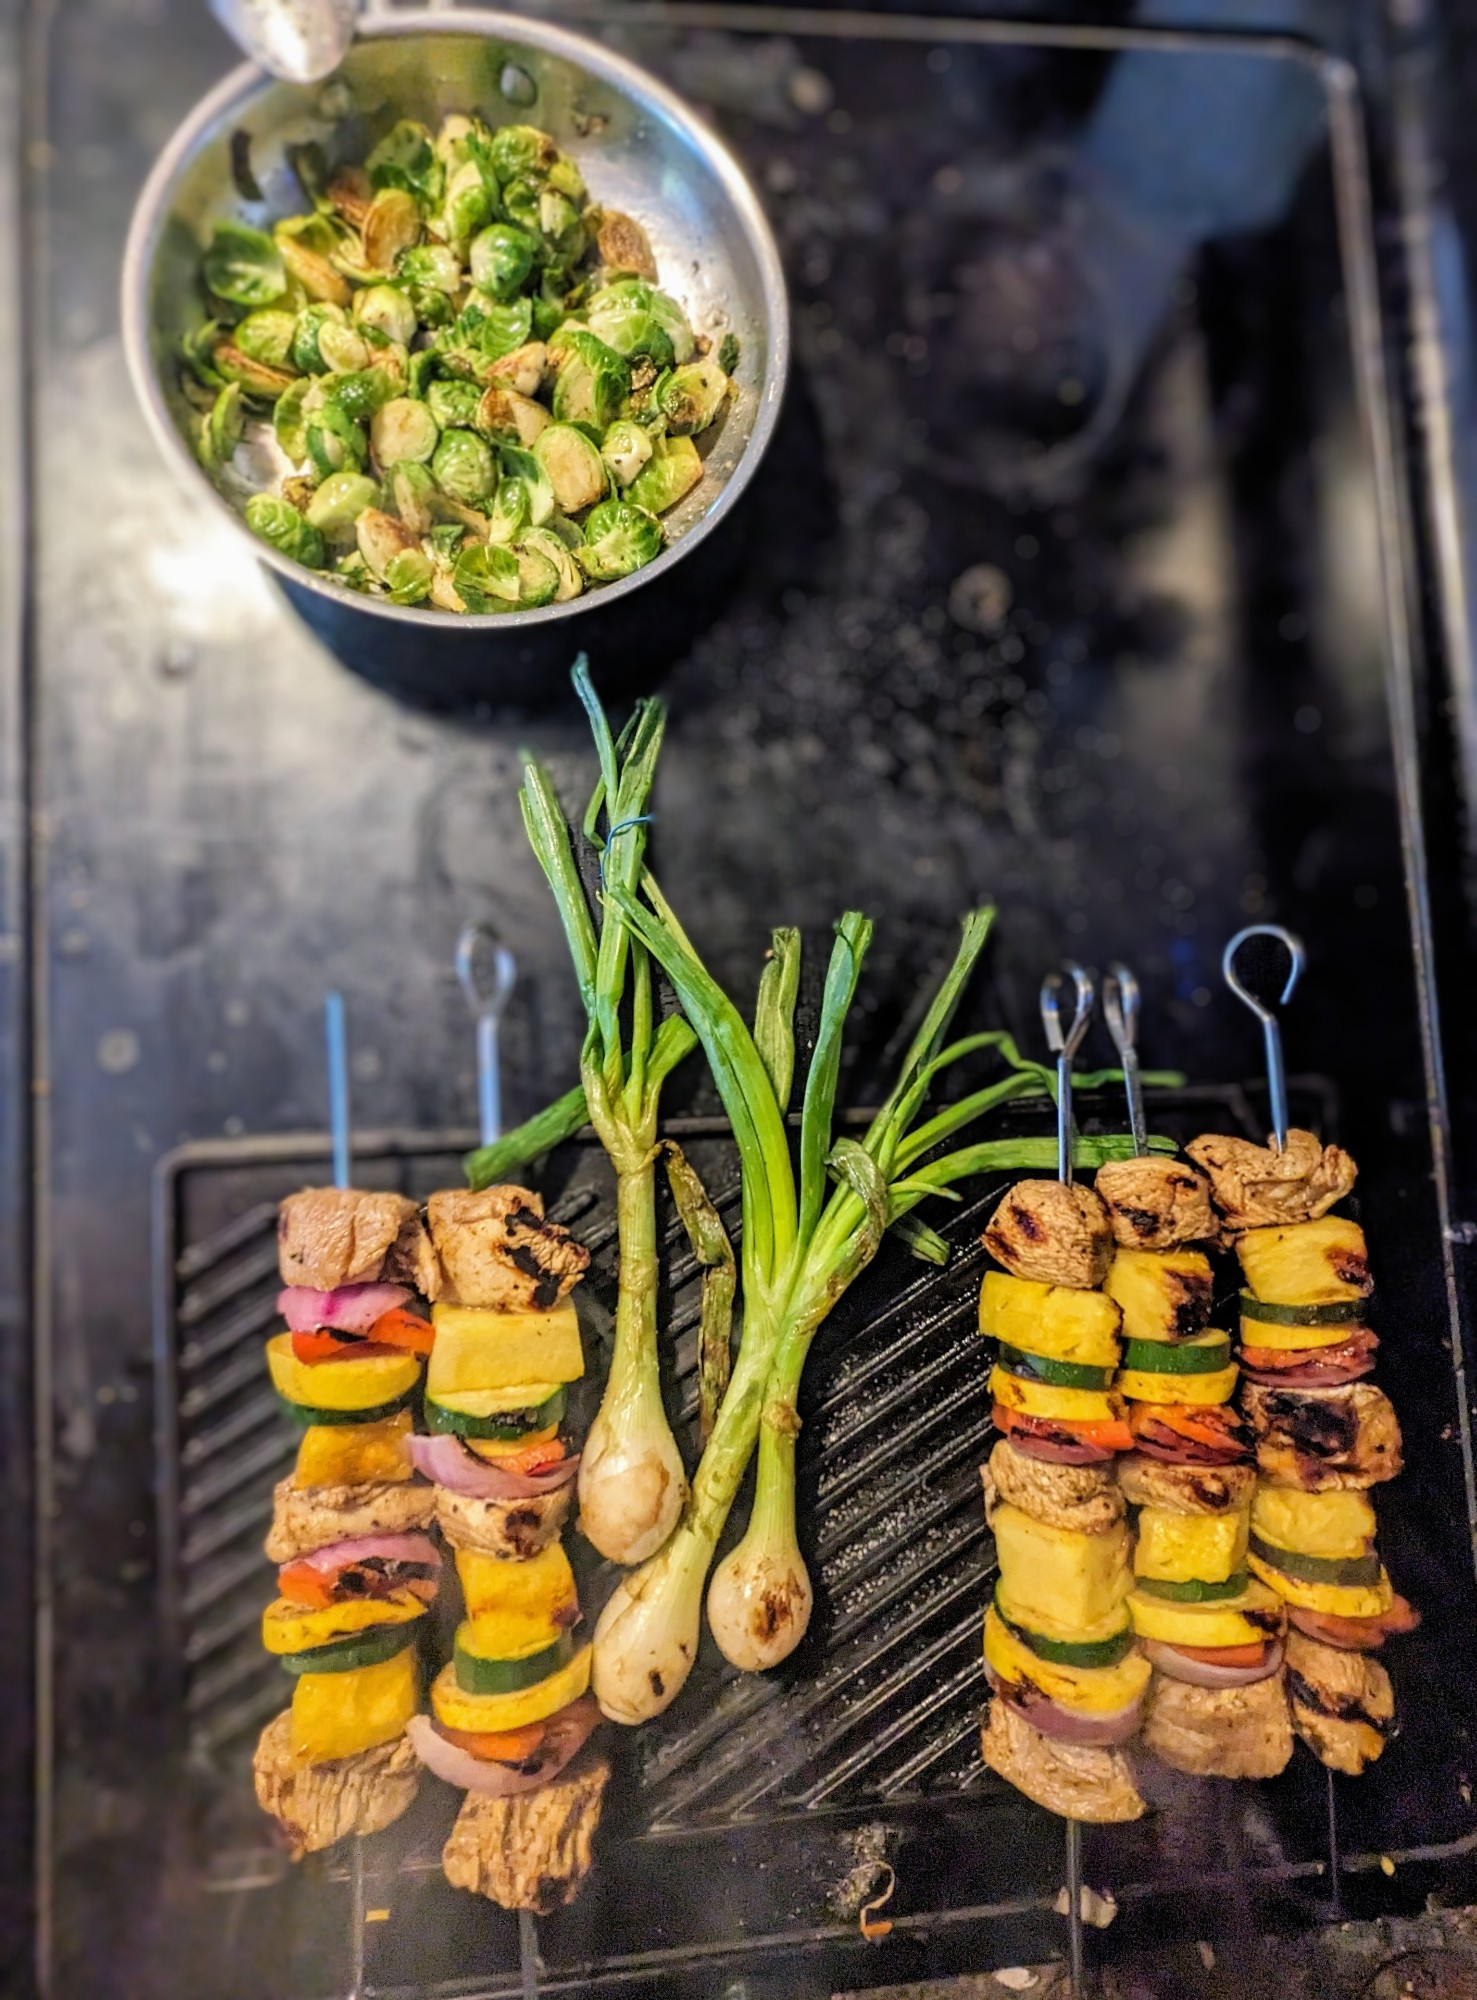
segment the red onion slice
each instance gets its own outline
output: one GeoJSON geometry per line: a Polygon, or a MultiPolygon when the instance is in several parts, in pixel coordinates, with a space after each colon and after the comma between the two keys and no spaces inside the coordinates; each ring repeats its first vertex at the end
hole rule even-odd
{"type": "Polygon", "coordinates": [[[1218,1689],[1252,1685],[1274,1675],[1282,1663],[1283,1649],[1280,1641],[1270,1644],[1263,1664],[1248,1667],[1218,1666],[1192,1658],[1165,1642],[1146,1640],[1143,1644],[1143,1652],[1157,1668],[1172,1679],[1201,1688],[1218,1689]]]}
{"type": "Polygon", "coordinates": [[[328,1291],[300,1286],[287,1287],[278,1294],[277,1307],[292,1332],[310,1332],[320,1328],[330,1328],[349,1333],[367,1334],[380,1316],[408,1303],[414,1294],[405,1286],[369,1282],[328,1291]]]}
{"type": "Polygon", "coordinates": [[[1025,1683],[1004,1683],[987,1665],[985,1673],[998,1699],[1003,1700],[1032,1727],[1054,1740],[1083,1747],[1114,1747],[1136,1735],[1142,1718],[1143,1698],[1141,1697],[1115,1711],[1091,1714],[1066,1708],[1025,1683]]]}
{"type": "Polygon", "coordinates": [[[1374,1372],[1377,1363],[1372,1355],[1364,1355],[1330,1364],[1311,1362],[1292,1368],[1265,1371],[1242,1365],[1243,1379],[1268,1388],[1294,1387],[1311,1388],[1341,1386],[1357,1381],[1374,1372]]]}
{"type": "Polygon", "coordinates": [[[443,1559],[440,1549],[425,1534],[408,1533],[365,1536],[339,1541],[292,1559],[321,1571],[330,1572],[352,1563],[379,1558],[428,1565],[439,1570],[443,1559]]]}
{"type": "Polygon", "coordinates": [[[578,1454],[568,1456],[547,1470],[535,1473],[520,1473],[481,1459],[469,1450],[453,1435],[412,1436],[409,1440],[412,1459],[418,1471],[436,1483],[465,1496],[502,1501],[542,1496],[565,1486],[576,1476],[580,1462],[578,1454]]]}
{"type": "Polygon", "coordinates": [[[429,1714],[415,1714],[407,1724],[407,1735],[422,1764],[450,1785],[487,1796],[504,1797],[534,1790],[551,1781],[572,1760],[602,1718],[593,1698],[583,1697],[550,1718],[536,1753],[519,1765],[502,1764],[474,1756],[442,1735],[429,1714]]]}

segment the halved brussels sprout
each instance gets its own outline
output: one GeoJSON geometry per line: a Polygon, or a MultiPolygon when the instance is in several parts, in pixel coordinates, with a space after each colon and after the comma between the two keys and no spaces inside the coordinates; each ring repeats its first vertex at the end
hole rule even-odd
{"type": "Polygon", "coordinates": [[[548,351],[543,342],[533,339],[496,358],[488,372],[490,383],[505,385],[525,398],[535,397],[542,384],[548,361],[548,351]]]}
{"type": "Polygon", "coordinates": [[[362,325],[374,328],[392,340],[408,346],[415,336],[418,323],[414,304],[405,291],[388,284],[376,284],[357,294],[354,301],[354,316],[362,325]]]}
{"type": "Polygon", "coordinates": [[[554,531],[548,528],[532,528],[526,534],[521,545],[522,551],[538,553],[551,563],[557,574],[558,582],[551,601],[566,602],[582,594],[584,587],[583,575],[571,551],[554,531]]]}
{"type": "Polygon", "coordinates": [[[523,175],[547,171],[559,157],[554,142],[548,134],[533,126],[512,124],[500,127],[492,135],[488,149],[492,167],[499,181],[505,183],[523,175]]]}
{"type": "Polygon", "coordinates": [[[489,514],[488,540],[498,544],[513,545],[531,524],[528,488],[523,481],[515,477],[504,477],[499,481],[489,514]]]}
{"type": "Polygon", "coordinates": [[[351,302],[352,292],[347,280],[337,271],[327,255],[302,239],[301,233],[294,233],[289,222],[277,225],[276,243],[286,270],[310,299],[323,301],[347,308],[351,302]]]}
{"type": "Polygon", "coordinates": [[[656,402],[672,432],[685,435],[698,433],[707,428],[719,414],[729,390],[729,379],[713,359],[705,357],[678,368],[659,382],[656,389],[656,402]]]}
{"type": "Polygon", "coordinates": [[[540,433],[533,447],[534,454],[549,480],[559,507],[565,514],[573,514],[600,500],[608,489],[606,469],[599,453],[586,435],[571,425],[554,423],[540,433]]]}
{"type": "Polygon", "coordinates": [[[658,274],[655,258],[644,228],[630,216],[612,209],[605,209],[601,212],[596,241],[597,253],[602,264],[613,274],[629,275],[655,284],[658,274]]]}
{"type": "Polygon", "coordinates": [[[333,398],[329,397],[318,407],[308,406],[305,416],[305,434],[307,455],[321,477],[343,470],[363,471],[367,458],[367,443],[363,430],[333,398]]]}
{"type": "Polygon", "coordinates": [[[418,547],[418,537],[403,523],[378,508],[370,507],[360,512],[355,522],[355,531],[359,552],[377,577],[383,578],[390,562],[402,552],[418,547]]]}
{"type": "Polygon", "coordinates": [[[606,432],[601,447],[601,456],[616,482],[622,488],[629,487],[653,455],[653,441],[648,431],[639,424],[629,419],[619,419],[606,432]]]}
{"type": "Polygon", "coordinates": [[[327,559],[323,535],[285,500],[274,495],[259,492],[248,499],[244,512],[246,523],[253,533],[283,554],[309,568],[321,568],[327,559]]]}
{"type": "Polygon", "coordinates": [[[585,309],[590,331],[621,356],[645,355],[662,368],[687,363],[694,351],[694,336],[681,306],[671,297],[645,281],[635,277],[616,280],[595,293],[585,309]]]}
{"type": "Polygon", "coordinates": [[[525,489],[527,500],[527,522],[537,528],[547,523],[555,513],[557,504],[552,485],[543,466],[532,451],[505,443],[499,446],[499,455],[505,479],[517,480],[525,489]]]}
{"type": "Polygon", "coordinates": [[[432,475],[443,492],[467,505],[475,505],[491,496],[496,487],[497,473],[492,452],[487,443],[473,430],[454,429],[443,432],[431,462],[432,475]]]}
{"type": "Polygon", "coordinates": [[[502,188],[502,204],[509,219],[522,228],[536,234],[540,233],[541,202],[544,186],[543,180],[530,175],[523,175],[505,183],[502,188]]]}
{"type": "Polygon", "coordinates": [[[652,513],[660,515],[674,506],[701,480],[703,473],[702,461],[690,437],[680,435],[657,440],[652,458],[630,485],[626,497],[652,513]]]}
{"type": "Polygon", "coordinates": [[[442,429],[471,428],[476,421],[482,394],[476,383],[458,380],[438,380],[430,383],[425,392],[425,400],[435,420],[442,429]]]}
{"type": "Polygon", "coordinates": [[[492,210],[480,169],[474,161],[466,160],[452,171],[448,180],[440,226],[447,242],[461,250],[489,222],[492,210]]]}
{"type": "Polygon", "coordinates": [[[202,419],[199,438],[199,456],[204,467],[213,473],[221,470],[231,458],[244,433],[243,393],[239,384],[230,382],[218,393],[212,406],[202,419]]]}
{"type": "Polygon", "coordinates": [[[266,233],[234,220],[218,223],[202,258],[201,271],[207,289],[220,298],[248,307],[266,307],[279,300],[287,289],[287,269],[280,246],[266,233]]]}
{"type": "Polygon", "coordinates": [[[550,423],[549,415],[540,404],[495,381],[479,398],[475,412],[475,428],[487,435],[501,440],[515,438],[520,446],[531,447],[550,423]]]}
{"type": "Polygon", "coordinates": [[[386,403],[373,414],[370,429],[370,443],[376,458],[382,466],[409,461],[430,461],[439,441],[440,429],[427,403],[397,396],[386,403]]]}
{"type": "Polygon", "coordinates": [[[328,371],[337,374],[352,374],[366,369],[370,361],[370,348],[362,334],[350,324],[327,322],[318,329],[318,349],[328,371]]]}
{"type": "Polygon", "coordinates": [[[370,268],[387,272],[396,267],[397,259],[418,242],[422,232],[421,212],[415,196],[402,188],[390,187],[377,194],[365,219],[362,232],[365,259],[370,268]]]}
{"type": "Polygon", "coordinates": [[[295,314],[278,308],[268,308],[249,313],[233,330],[232,345],[253,359],[292,373],[298,372],[291,356],[297,319],[295,314]]]}
{"type": "Polygon", "coordinates": [[[296,317],[291,348],[291,359],[295,367],[306,373],[325,373],[333,364],[324,356],[320,344],[321,333],[329,324],[343,330],[348,322],[343,308],[323,301],[317,301],[303,308],[296,317]]]}
{"type": "Polygon", "coordinates": [[[518,566],[519,582],[518,609],[538,608],[556,600],[559,596],[562,580],[561,569],[544,549],[528,545],[526,541],[514,551],[518,566]]]}
{"type": "Polygon", "coordinates": [[[576,553],[576,558],[589,577],[600,582],[620,579],[651,562],[660,552],[665,538],[660,522],[643,508],[624,498],[607,500],[593,510],[585,525],[586,542],[576,553]]]}
{"type": "Polygon", "coordinates": [[[521,585],[518,561],[511,548],[478,542],[462,549],[455,562],[452,578],[455,590],[470,611],[477,614],[504,611],[517,607],[521,585]]]}
{"type": "Polygon", "coordinates": [[[227,381],[237,383],[249,395],[259,400],[273,401],[298,378],[292,371],[272,366],[245,353],[231,342],[223,342],[214,349],[213,359],[215,367],[227,381]]]}
{"type": "Polygon", "coordinates": [[[287,458],[296,466],[308,457],[306,429],[306,410],[310,393],[317,385],[316,378],[305,375],[295,379],[278,397],[273,412],[273,423],[276,439],[287,458]]]}
{"type": "Polygon", "coordinates": [[[380,496],[376,482],[361,473],[341,472],[326,477],[312,496],[305,510],[305,518],[329,540],[347,538],[352,532],[357,518],[364,510],[376,506],[380,496]]]}
{"type": "Polygon", "coordinates": [[[396,397],[402,384],[397,371],[383,364],[332,377],[327,400],[335,404],[356,422],[368,422],[380,408],[396,397]]]}
{"type": "Polygon", "coordinates": [[[396,122],[370,153],[365,163],[372,185],[377,189],[406,190],[428,201],[439,192],[441,168],[429,129],[419,121],[404,119],[396,122]]]}
{"type": "Polygon", "coordinates": [[[464,275],[460,261],[446,244],[428,243],[403,250],[395,262],[395,274],[398,281],[416,291],[438,291],[452,296],[461,288],[464,275]]]}
{"type": "Polygon", "coordinates": [[[469,245],[469,265],[472,284],[501,303],[507,303],[516,297],[533,268],[538,248],[536,240],[525,231],[510,224],[495,222],[480,231],[469,245]]]}
{"type": "Polygon", "coordinates": [[[447,350],[468,350],[475,356],[490,361],[502,359],[528,344],[532,325],[532,301],[525,297],[502,305],[473,302],[466,307],[447,334],[437,338],[445,341],[447,350]]]}
{"type": "Polygon", "coordinates": [[[437,491],[433,477],[425,463],[408,462],[391,467],[388,480],[390,498],[396,512],[404,523],[418,534],[428,534],[435,524],[437,491]]]}
{"type": "Polygon", "coordinates": [[[435,566],[431,558],[420,548],[407,548],[392,557],[385,567],[382,578],[391,602],[403,605],[419,603],[429,596],[435,573],[435,566]]]}
{"type": "Polygon", "coordinates": [[[631,370],[625,359],[588,331],[573,330],[560,337],[560,349],[564,354],[555,379],[552,407],[555,420],[562,423],[587,422],[603,432],[616,418],[631,389],[631,370]]]}
{"type": "Polygon", "coordinates": [[[569,155],[557,153],[548,167],[546,176],[548,185],[573,201],[582,204],[586,202],[588,195],[586,184],[576,162],[569,155]]]}
{"type": "Polygon", "coordinates": [[[538,229],[556,259],[571,262],[583,248],[586,239],[580,212],[574,201],[551,185],[546,185],[540,193],[538,203],[538,229]]]}

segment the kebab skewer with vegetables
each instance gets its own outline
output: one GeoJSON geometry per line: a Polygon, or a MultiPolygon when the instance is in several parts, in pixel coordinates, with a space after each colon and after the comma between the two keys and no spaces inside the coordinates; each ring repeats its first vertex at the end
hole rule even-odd
{"type": "Polygon", "coordinates": [[[1000,1342],[991,1380],[997,1426],[1003,1433],[984,1472],[986,1512],[996,1540],[1000,1576],[984,1627],[985,1669],[992,1692],[981,1740],[985,1763],[1035,1802],[1070,1819],[1123,1822],[1146,1810],[1121,1747],[1137,1733],[1151,1670],[1137,1647],[1128,1609],[1131,1543],[1112,1458],[1131,1441],[1112,1382],[1119,1355],[1120,1308],[1100,1288],[1112,1250],[1107,1215],[1097,1195],[1074,1184],[1070,1062],[1088,1027],[1095,995],[1089,975],[1072,965],[1077,1005],[1071,1029],[1061,1031],[1055,974],[1042,990],[1050,1043],[1058,1052],[1059,1181],[1019,1183],[1003,1197],[984,1235],[985,1245],[1006,1270],[985,1275],[980,1329],[1000,1342]]]}
{"type": "Polygon", "coordinates": [[[1368,1380],[1379,1341],[1366,1322],[1366,1301],[1374,1286],[1360,1225],[1330,1211],[1352,1191],[1357,1169],[1347,1153],[1289,1125],[1275,1015],[1247,992],[1236,972],[1237,953],[1250,936],[1269,935],[1287,947],[1292,969],[1281,998],[1288,999],[1301,967],[1301,947],[1289,934],[1273,927],[1256,927],[1233,938],[1224,956],[1227,981],[1266,1024],[1274,1132],[1268,1147],[1207,1134],[1187,1149],[1207,1173],[1224,1228],[1232,1236],[1245,1283],[1239,1303],[1244,1407],[1255,1441],[1259,1477],[1250,1511],[1248,1565],[1288,1608],[1287,1690],[1292,1726],[1326,1766],[1355,1776],[1380,1755],[1393,1717],[1395,1700],[1387,1672],[1372,1656],[1390,1635],[1413,1629],[1419,1615],[1395,1592],[1375,1548],[1376,1520],[1368,1492],[1401,1470],[1401,1432],[1389,1399],[1368,1380]]]}
{"type": "MultiPolygon", "coordinates": [[[[1276,1597],[1247,1567],[1248,1515],[1254,1479],[1247,1434],[1231,1401],[1238,1377],[1228,1334],[1209,1326],[1215,1277],[1205,1247],[1219,1235],[1207,1180],[1187,1161],[1140,1156],[1102,1168],[1095,1183],[1109,1218],[1115,1247],[1105,1289],[1123,1311],[1123,1363],[1116,1385],[1126,1399],[1135,1448],[1118,1461],[1121,1490],[1134,1512],[1134,1585],[1128,1608],[1142,1649],[1155,1669],[1145,1713],[1142,1740],[1162,1761],[1191,1775],[1260,1778],[1280,1772],[1293,1751],[1282,1681],[1282,1609],[1276,1597]]],[[[1134,1134],[1145,1127],[1135,1052],[1140,997],[1132,973],[1120,964],[1105,983],[1105,1014],[1123,1064],[1134,1134]]]]}
{"type": "Polygon", "coordinates": [[[416,1292],[434,1299],[440,1284],[437,1260],[414,1203],[398,1195],[337,1187],[305,1190],[283,1202],[279,1217],[280,1309],[288,1325],[266,1345],[272,1383],[302,1433],[293,1474],[277,1486],[266,1553],[279,1567],[278,1596],[263,1615],[263,1642],[294,1678],[291,1706],[266,1727],[255,1754],[254,1776],[259,1803],[279,1820],[297,1854],[326,1847],[346,1835],[375,1833],[401,1816],[415,1796],[419,1770],[404,1731],[421,1700],[416,1638],[438,1586],[442,1554],[426,1532],[433,1518],[434,1493],[415,1479],[411,1453],[412,1401],[432,1338],[431,1324],[413,1309],[416,1292]]]}

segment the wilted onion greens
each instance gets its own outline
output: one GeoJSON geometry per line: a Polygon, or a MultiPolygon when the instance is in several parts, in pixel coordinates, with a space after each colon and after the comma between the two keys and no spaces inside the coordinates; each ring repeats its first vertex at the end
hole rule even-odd
{"type": "Polygon", "coordinates": [[[237,221],[218,224],[199,266],[210,318],[180,344],[180,391],[194,408],[198,456],[228,493],[261,483],[234,465],[243,448],[258,467],[269,439],[283,473],[243,506],[248,526],[286,556],[376,597],[479,613],[521,610],[567,600],[652,562],[665,544],[660,518],[701,481],[704,464],[693,439],[714,425],[730,396],[737,349],[730,334],[710,353],[677,301],[659,289],[653,252],[638,222],[593,204],[577,166],[539,129],[451,115],[436,133],[411,119],[396,123],[361,164],[330,165],[316,145],[288,149],[310,211],[277,222],[270,234],[237,221]]]}

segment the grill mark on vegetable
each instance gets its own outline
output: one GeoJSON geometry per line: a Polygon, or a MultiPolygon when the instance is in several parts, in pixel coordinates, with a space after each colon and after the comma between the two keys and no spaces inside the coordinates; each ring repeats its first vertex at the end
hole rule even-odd
{"type": "Polygon", "coordinates": [[[1382,1739],[1388,1732],[1391,1724],[1376,1717],[1363,1706],[1357,1696],[1331,1698],[1325,1695],[1290,1665],[1285,1671],[1289,1692],[1294,1699],[1317,1714],[1346,1723],[1361,1723],[1373,1729],[1382,1739]]]}
{"type": "Polygon", "coordinates": [[[523,1508],[510,1511],[505,1518],[504,1526],[508,1542],[520,1559],[529,1559],[539,1553],[539,1542],[542,1526],[541,1516],[537,1510],[523,1508]]]}
{"type": "Polygon", "coordinates": [[[1244,1609],[1238,1613],[1249,1624],[1271,1637],[1279,1636],[1282,1628],[1282,1614],[1280,1610],[1266,1611],[1255,1609],[1244,1609]]]}
{"type": "Polygon", "coordinates": [[[1212,1300],[1212,1278],[1207,1274],[1168,1271],[1166,1291],[1170,1294],[1175,1337],[1182,1338],[1200,1331],[1208,1319],[1212,1300]]]}
{"type": "Polygon", "coordinates": [[[1358,1287],[1366,1295],[1374,1288],[1367,1256],[1352,1250],[1335,1249],[1328,1254],[1329,1265],[1340,1282],[1358,1287]]]}

